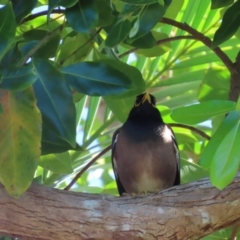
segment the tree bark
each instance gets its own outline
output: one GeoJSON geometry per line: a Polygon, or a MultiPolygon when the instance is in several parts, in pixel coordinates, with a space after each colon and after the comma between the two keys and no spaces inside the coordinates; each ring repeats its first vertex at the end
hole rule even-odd
{"type": "Polygon", "coordinates": [[[174,187],[156,194],[117,197],[113,196],[70,192],[54,189],[44,186],[34,185],[18,199],[9,196],[1,185],[0,187],[0,233],[4,235],[13,235],[21,237],[24,239],[66,239],[70,240],[81,239],[162,239],[178,239],[182,240],[187,239],[198,239],[215,231],[222,228],[239,223],[240,219],[240,172],[233,183],[221,191],[210,185],[208,178],[196,182],[174,187]]]}

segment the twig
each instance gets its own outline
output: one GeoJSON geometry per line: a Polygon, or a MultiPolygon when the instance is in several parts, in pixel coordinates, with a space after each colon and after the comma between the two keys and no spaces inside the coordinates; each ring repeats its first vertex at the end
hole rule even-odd
{"type": "Polygon", "coordinates": [[[102,29],[103,28],[99,28],[85,43],[79,47],[73,52],[62,61],[61,60],[60,65],[63,65],[67,59],[68,59],[75,54],[82,48],[92,41],[100,32],[102,29]]]}
{"type": "Polygon", "coordinates": [[[235,225],[234,224],[230,238],[230,240],[236,240],[237,238],[237,234],[239,226],[239,224],[235,225]]]}
{"type": "Polygon", "coordinates": [[[81,169],[82,170],[78,173],[77,174],[72,180],[64,189],[65,190],[69,190],[74,184],[82,175],[93,163],[103,155],[108,152],[111,148],[111,145],[110,145],[104,149],[95,157],[81,169]]]}
{"type": "Polygon", "coordinates": [[[46,42],[63,26],[60,26],[58,27],[51,32],[50,32],[42,39],[28,52],[22,60],[23,61],[20,61],[18,65],[19,67],[23,66],[32,55],[46,42]]]}
{"type": "Polygon", "coordinates": [[[209,140],[212,138],[204,132],[194,127],[188,125],[176,123],[168,123],[168,125],[172,127],[176,127],[188,129],[197,133],[204,138],[208,140],[209,140]]]}
{"type": "Polygon", "coordinates": [[[160,22],[174,26],[187,32],[191,34],[195,37],[194,38],[200,41],[205,45],[214,51],[215,53],[222,61],[231,73],[233,73],[235,72],[235,68],[233,63],[227,55],[218,47],[212,48],[212,42],[210,38],[199,32],[195,29],[188,25],[189,24],[179,22],[168,18],[163,17],[160,22]]]}
{"type": "MultiPolygon", "coordinates": [[[[42,11],[35,14],[30,15],[25,18],[21,21],[21,24],[26,22],[29,21],[30,21],[36,18],[41,16],[46,15],[48,14],[48,10],[44,10],[46,11],[42,11]]],[[[64,9],[53,9],[50,14],[54,14],[54,13],[58,14],[62,14],[66,12],[65,11],[64,9]]]]}
{"type": "MultiPolygon", "coordinates": [[[[189,39],[195,39],[195,37],[193,36],[174,36],[176,37],[171,37],[163,39],[161,39],[157,41],[156,42],[155,46],[157,46],[167,42],[176,41],[174,40],[189,39]]],[[[138,48],[134,47],[136,48],[133,48],[119,55],[118,58],[121,58],[127,55],[129,55],[129,54],[138,50],[138,48]]]]}

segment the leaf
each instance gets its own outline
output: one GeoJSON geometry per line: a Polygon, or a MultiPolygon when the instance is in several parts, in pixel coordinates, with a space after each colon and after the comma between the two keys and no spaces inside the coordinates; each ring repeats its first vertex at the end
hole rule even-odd
{"type": "Polygon", "coordinates": [[[224,137],[218,140],[218,144],[219,144],[217,149],[212,149],[215,153],[211,162],[210,173],[210,179],[213,185],[221,189],[222,189],[232,182],[238,170],[240,161],[240,147],[239,149],[240,143],[240,113],[235,111],[229,114],[229,118],[233,118],[232,120],[234,123],[231,129],[227,133],[224,137]]]}
{"type": "Polygon", "coordinates": [[[152,33],[153,32],[148,32],[148,33],[139,38],[138,38],[133,41],[131,41],[133,40],[128,38],[123,41],[123,46],[128,49],[132,48],[133,47],[147,49],[154,47],[156,43],[156,41],[152,33]],[[127,44],[129,45],[126,45],[127,44]]]}
{"type": "Polygon", "coordinates": [[[16,23],[18,23],[19,24],[25,16],[27,16],[35,7],[36,6],[38,1],[36,0],[27,0],[29,1],[21,0],[11,0],[13,9],[15,16],[16,23]]]}
{"type": "Polygon", "coordinates": [[[37,81],[33,84],[34,89],[37,99],[37,104],[42,114],[43,123],[49,128],[58,136],[66,141],[75,148],[76,143],[75,138],[76,133],[75,129],[76,123],[75,124],[76,114],[75,107],[73,103],[72,94],[70,89],[63,76],[49,61],[41,59],[34,59],[33,63],[38,76],[37,81]]]}
{"type": "Polygon", "coordinates": [[[137,32],[136,35],[130,37],[136,39],[144,35],[150,31],[159,21],[162,18],[166,11],[167,7],[165,6],[163,6],[158,3],[153,3],[155,4],[146,5],[142,10],[138,20],[136,21],[139,21],[139,27],[137,32]]]}
{"type": "Polygon", "coordinates": [[[200,162],[201,166],[202,166],[207,169],[210,168],[211,165],[217,150],[219,147],[220,142],[221,144],[222,139],[224,139],[227,134],[233,129],[236,124],[238,116],[238,114],[234,111],[227,115],[227,116],[222,122],[218,128],[215,133],[212,137],[208,144],[204,149],[201,156],[200,162]]]}
{"type": "Polygon", "coordinates": [[[138,5],[149,4],[156,3],[159,1],[157,0],[123,0],[121,1],[129,4],[134,4],[138,5]]]}
{"type": "Polygon", "coordinates": [[[22,53],[19,49],[17,45],[17,44],[12,48],[5,54],[0,62],[0,66],[1,68],[5,68],[11,66],[17,65],[20,61],[22,58],[22,53]]]}
{"type": "Polygon", "coordinates": [[[87,94],[85,95],[99,96],[103,96],[123,93],[131,87],[131,82],[129,78],[124,74],[110,66],[105,64],[102,62],[82,62],[66,67],[61,70],[64,74],[67,81],[72,87],[78,91],[87,94]]]}
{"type": "Polygon", "coordinates": [[[37,76],[33,69],[33,65],[31,64],[29,64],[23,67],[12,67],[6,68],[2,70],[2,80],[0,83],[0,88],[2,88],[8,90],[16,91],[23,90],[29,87],[36,81],[37,77],[37,76]]]}
{"type": "Polygon", "coordinates": [[[120,43],[127,37],[129,33],[131,28],[131,24],[129,20],[127,19],[122,19],[116,23],[112,28],[109,33],[105,41],[105,45],[108,47],[113,47],[120,43]]]}
{"type": "Polygon", "coordinates": [[[88,33],[97,25],[98,21],[98,12],[97,12],[95,0],[89,0],[87,1],[83,0],[79,0],[77,4],[70,8],[67,8],[65,12],[66,19],[74,30],[80,33],[88,33]]]}
{"type": "Polygon", "coordinates": [[[195,124],[208,120],[213,117],[216,116],[220,115],[225,114],[235,109],[235,102],[230,101],[212,100],[213,101],[209,101],[198,104],[190,105],[192,106],[183,107],[176,109],[174,109],[172,114],[171,117],[176,121],[188,124],[195,124]]]}
{"type": "MultiPolygon", "coordinates": [[[[169,42],[165,42],[167,43],[158,44],[155,46],[149,49],[138,49],[136,52],[137,54],[142,55],[146,57],[155,57],[160,56],[167,52],[171,50],[171,43],[169,42]]],[[[167,39],[168,37],[168,35],[167,34],[153,31],[153,33],[152,31],[154,37],[157,42],[163,39],[167,39]]]]}
{"type": "Polygon", "coordinates": [[[8,46],[13,42],[15,35],[16,28],[16,24],[14,14],[12,8],[11,3],[7,3],[4,7],[0,8],[0,60],[3,54],[8,51],[8,46]]]}
{"type": "Polygon", "coordinates": [[[240,1],[236,1],[236,2],[232,4],[233,5],[229,7],[224,14],[222,20],[222,22],[219,28],[215,33],[213,40],[212,45],[213,48],[217,46],[231,38],[236,32],[238,29],[240,25],[240,1]]]}
{"type": "Polygon", "coordinates": [[[68,152],[63,152],[65,153],[57,154],[50,154],[43,156],[41,156],[39,163],[40,166],[46,169],[56,173],[63,174],[69,174],[73,172],[72,166],[71,164],[71,160],[70,156],[68,152]]]}
{"type": "Polygon", "coordinates": [[[229,91],[230,87],[230,81],[229,83],[230,75],[229,71],[225,68],[221,67],[216,67],[216,66],[208,69],[206,73],[203,78],[203,80],[199,90],[198,97],[199,101],[218,100],[216,99],[223,100],[227,100],[228,98],[229,91]]]}
{"type": "Polygon", "coordinates": [[[220,8],[225,7],[232,4],[233,2],[234,4],[234,0],[211,0],[211,9],[216,9],[220,8]]]}
{"type": "Polygon", "coordinates": [[[9,194],[13,196],[20,196],[30,185],[34,176],[34,173],[37,167],[40,154],[41,126],[40,128],[41,117],[37,108],[34,94],[31,88],[26,89],[28,90],[15,92],[10,92],[0,89],[0,102],[2,105],[4,113],[0,115],[0,137],[3,141],[0,141],[0,150],[1,154],[0,163],[1,166],[0,171],[0,181],[5,187],[9,194]]]}

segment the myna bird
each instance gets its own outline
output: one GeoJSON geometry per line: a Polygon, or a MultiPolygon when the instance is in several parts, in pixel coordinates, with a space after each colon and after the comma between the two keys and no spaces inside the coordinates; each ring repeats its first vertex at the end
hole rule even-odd
{"type": "Polygon", "coordinates": [[[135,193],[153,192],[162,190],[180,184],[179,153],[177,143],[174,135],[170,127],[165,124],[158,109],[156,107],[156,101],[155,97],[148,93],[145,93],[137,96],[134,107],[132,108],[126,121],[121,128],[116,131],[113,136],[112,147],[112,163],[118,189],[120,196],[124,193],[130,194],[135,193]]]}

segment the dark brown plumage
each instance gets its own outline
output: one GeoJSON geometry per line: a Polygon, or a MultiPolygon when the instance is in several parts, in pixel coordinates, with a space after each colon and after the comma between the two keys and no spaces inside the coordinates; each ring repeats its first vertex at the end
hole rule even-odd
{"type": "Polygon", "coordinates": [[[172,186],[180,184],[179,153],[176,140],[171,128],[164,123],[159,110],[155,107],[156,101],[154,97],[147,93],[137,96],[135,104],[130,112],[127,120],[120,129],[115,132],[113,136],[112,149],[112,163],[117,184],[118,189],[120,196],[124,193],[132,193],[151,192],[168,188],[172,186]]]}

